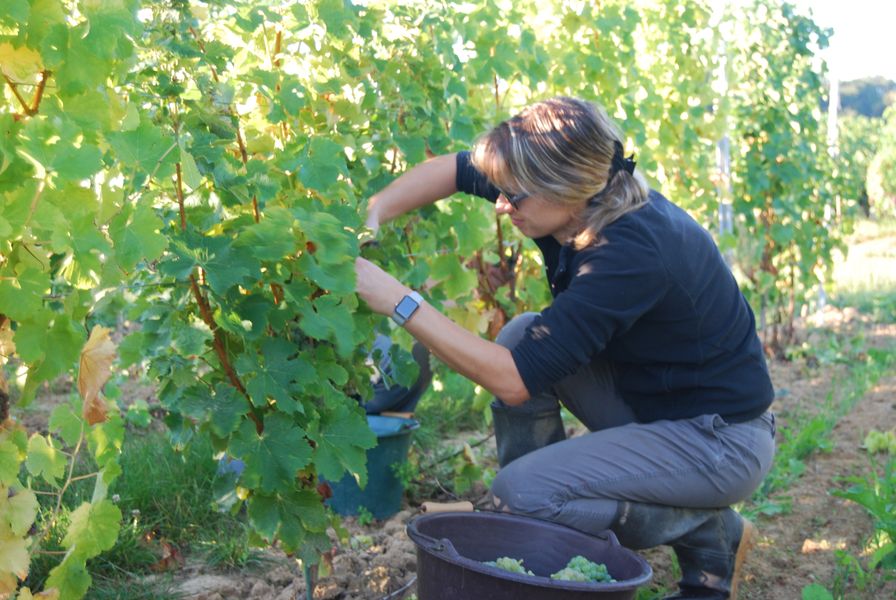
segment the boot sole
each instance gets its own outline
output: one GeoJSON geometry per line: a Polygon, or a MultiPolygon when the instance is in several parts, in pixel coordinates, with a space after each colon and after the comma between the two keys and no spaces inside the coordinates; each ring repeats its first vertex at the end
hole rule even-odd
{"type": "Polygon", "coordinates": [[[747,556],[755,545],[757,533],[756,527],[748,520],[742,517],[743,525],[743,529],[740,542],[737,549],[731,581],[731,586],[729,600],[736,600],[737,596],[738,586],[740,581],[742,565],[747,556]]]}

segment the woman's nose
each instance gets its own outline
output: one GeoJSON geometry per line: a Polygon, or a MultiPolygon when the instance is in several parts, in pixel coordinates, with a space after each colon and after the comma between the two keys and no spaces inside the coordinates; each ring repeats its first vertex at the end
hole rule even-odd
{"type": "Polygon", "coordinates": [[[498,214],[509,214],[514,210],[511,204],[507,200],[503,193],[498,196],[495,206],[495,209],[498,214]]]}

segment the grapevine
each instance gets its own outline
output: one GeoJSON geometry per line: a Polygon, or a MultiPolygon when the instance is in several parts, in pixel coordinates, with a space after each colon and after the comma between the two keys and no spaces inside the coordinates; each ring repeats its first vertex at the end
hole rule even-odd
{"type": "MultiPolygon", "coordinates": [[[[121,517],[109,491],[121,473],[117,460],[126,431],[118,406],[103,397],[104,381],[129,369],[158,382],[157,395],[175,447],[203,435],[219,453],[241,459],[247,467],[230,482],[260,545],[276,545],[310,563],[331,547],[327,531],[340,525],[324,504],[318,478],[337,480],[346,472],[365,482],[365,451],[376,442],[355,399],[371,394],[365,350],[383,324],[361,305],[354,293],[353,261],[358,254],[366,197],[427,156],[467,149],[478,134],[535,98],[563,93],[600,101],[617,118],[653,185],[709,226],[714,219],[712,156],[716,139],[729,127],[740,142],[735,165],[741,235],[763,241],[741,253],[742,273],[758,303],[774,309],[776,326],[798,311],[817,275],[828,270],[834,241],[814,215],[826,198],[818,149],[818,118],[808,102],[819,81],[803,42],[825,36],[806,18],[795,19],[783,46],[772,24],[796,16],[774,0],[758,3],[773,19],[725,17],[752,35],[731,47],[732,93],[722,102],[708,84],[718,66],[719,34],[705,35],[712,15],[706,0],[662,0],[640,10],[620,0],[585,4],[523,0],[501,8],[487,0],[468,2],[462,10],[447,2],[353,4],[336,0],[275,4],[262,0],[240,2],[13,0],[0,3],[0,496],[0,594],[22,593],[35,556],[60,556],[43,588],[50,597],[81,598],[92,583],[86,562],[114,545],[121,517]],[[77,394],[53,412],[47,432],[26,431],[15,419],[46,383],[61,378],[77,383],[77,394]],[[93,481],[93,498],[66,516],[60,499],[74,481],[93,481]],[[750,85],[754,56],[769,56],[768,87],[750,85]],[[803,169],[775,161],[770,188],[761,175],[784,147],[803,169]],[[755,132],[786,131],[772,140],[755,132]],[[764,110],[766,93],[781,96],[764,110]]],[[[458,196],[381,227],[376,258],[466,328],[492,337],[509,316],[548,304],[539,253],[485,202],[458,196]]],[[[413,379],[407,334],[396,330],[394,352],[400,372],[413,379]]],[[[472,396],[474,386],[455,377],[451,386],[472,396]]]]}

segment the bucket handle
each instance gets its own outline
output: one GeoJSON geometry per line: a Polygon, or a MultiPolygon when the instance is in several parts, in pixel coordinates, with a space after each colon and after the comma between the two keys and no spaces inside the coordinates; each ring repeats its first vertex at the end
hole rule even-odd
{"type": "Polygon", "coordinates": [[[437,538],[424,534],[418,530],[414,533],[414,537],[420,538],[420,541],[424,543],[425,549],[438,553],[444,553],[448,556],[456,558],[462,558],[461,556],[448,538],[437,538]]]}
{"type": "Polygon", "coordinates": [[[611,546],[618,547],[622,546],[614,532],[609,529],[607,529],[592,536],[602,540],[607,541],[611,546]]]}

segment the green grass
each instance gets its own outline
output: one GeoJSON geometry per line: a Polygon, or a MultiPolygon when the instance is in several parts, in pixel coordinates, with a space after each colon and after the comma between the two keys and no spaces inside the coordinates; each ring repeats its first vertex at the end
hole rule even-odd
{"type": "Polygon", "coordinates": [[[862,398],[896,363],[896,348],[881,350],[869,348],[863,361],[858,358],[862,352],[857,348],[853,348],[854,353],[845,357],[839,353],[829,356],[821,354],[819,364],[829,364],[846,360],[853,366],[843,381],[832,381],[832,388],[817,411],[803,411],[787,414],[789,426],[781,429],[782,440],[777,449],[773,467],[751,499],[738,506],[738,510],[750,519],[760,514],[771,515],[790,511],[789,498],[780,496],[780,492],[790,487],[805,471],[805,459],[814,454],[831,450],[830,433],[842,417],[850,412],[862,398]]]}
{"type": "MultiPolygon", "coordinates": [[[[110,491],[124,517],[115,547],[89,562],[88,567],[94,582],[86,597],[104,600],[115,598],[144,598],[148,600],[177,598],[163,578],[154,578],[153,583],[143,581],[160,563],[164,547],[175,549],[182,557],[193,556],[208,565],[222,568],[256,566],[261,563],[260,554],[249,549],[248,528],[241,518],[218,511],[214,501],[214,485],[217,466],[209,441],[197,439],[182,452],[176,451],[165,433],[128,431],[120,460],[123,474],[113,484],[110,491]]],[[[63,526],[69,512],[91,496],[93,480],[74,484],[64,497],[63,526]]],[[[59,558],[52,556],[36,557],[27,583],[38,590],[59,558]]],[[[50,539],[43,547],[48,550],[58,550],[58,535],[51,531],[50,539]]]]}
{"type": "Polygon", "coordinates": [[[865,220],[856,223],[855,230],[847,239],[848,251],[846,257],[836,257],[833,275],[833,283],[828,290],[834,304],[839,307],[851,306],[870,316],[877,322],[893,322],[896,318],[896,220],[880,222],[865,220]]]}
{"type": "MultiPolygon", "coordinates": [[[[874,322],[881,323],[891,323],[896,321],[896,284],[873,289],[867,288],[859,288],[841,291],[832,299],[832,303],[840,308],[853,307],[862,313],[871,317],[874,322]]],[[[896,269],[896,258],[891,268],[896,269]]]]}

